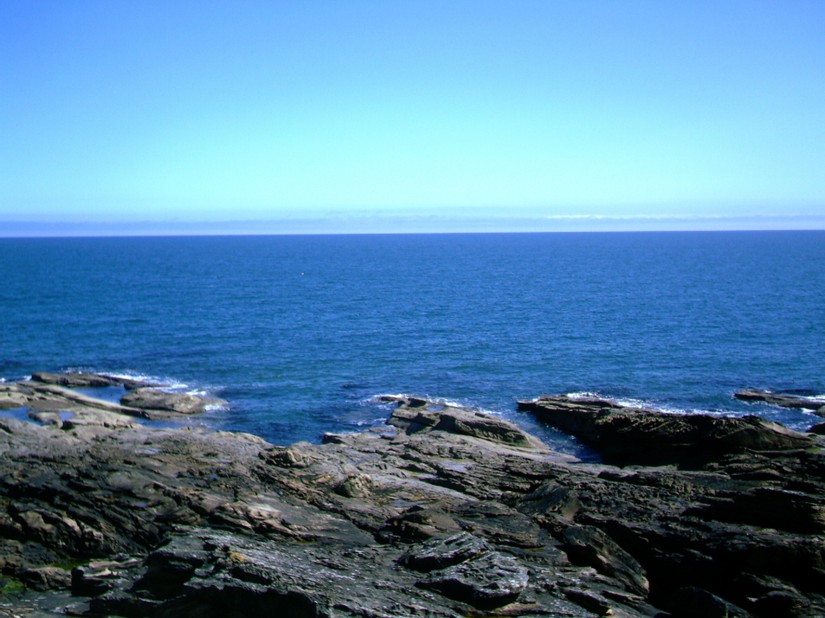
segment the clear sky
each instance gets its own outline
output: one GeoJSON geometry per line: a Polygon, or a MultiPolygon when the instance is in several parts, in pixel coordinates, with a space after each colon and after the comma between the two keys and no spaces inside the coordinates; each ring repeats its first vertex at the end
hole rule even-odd
{"type": "Polygon", "coordinates": [[[166,233],[618,229],[825,228],[825,1],[688,0],[684,1],[422,0],[315,0],[311,2],[174,0],[0,2],[0,234],[166,233]]]}

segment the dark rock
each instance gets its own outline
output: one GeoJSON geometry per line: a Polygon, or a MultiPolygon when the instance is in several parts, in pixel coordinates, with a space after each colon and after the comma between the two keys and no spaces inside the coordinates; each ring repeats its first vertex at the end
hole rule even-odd
{"type": "MultiPolygon", "coordinates": [[[[3,385],[0,390],[44,417],[69,409],[75,415],[57,426],[0,418],[0,569],[16,582],[29,582],[28,597],[41,600],[69,592],[33,588],[65,585],[54,565],[74,565],[70,591],[78,597],[52,606],[61,612],[160,618],[185,615],[212,617],[251,615],[448,618],[464,615],[565,616],[747,615],[825,616],[825,528],[822,515],[825,498],[825,455],[820,448],[766,450],[725,445],[710,458],[691,459],[692,466],[631,467],[580,463],[554,453],[514,425],[473,411],[423,400],[399,400],[398,426],[336,436],[325,443],[275,447],[254,436],[191,428],[184,430],[135,423],[136,409],[87,398],[58,385],[29,382],[3,385]]],[[[706,442],[688,422],[678,462],[706,442]]],[[[660,430],[656,419],[645,421],[673,449],[674,433],[660,430]]],[[[608,415],[628,413],[608,401],[598,407],[608,415]]],[[[791,444],[821,445],[815,434],[800,442],[790,433],[791,444]]],[[[22,600],[12,601],[14,614],[29,616],[22,600]]],[[[583,429],[596,427],[591,418],[573,416],[583,429]]]]}
{"type": "Polygon", "coordinates": [[[55,373],[47,372],[37,372],[32,375],[31,380],[35,382],[62,386],[72,388],[90,388],[116,386],[121,385],[116,379],[92,373],[80,372],[55,373]]]}
{"type": "Polygon", "coordinates": [[[673,616],[680,618],[694,618],[700,616],[704,618],[749,618],[751,613],[703,589],[695,587],[686,587],[678,590],[675,595],[673,616]]]}
{"type": "Polygon", "coordinates": [[[96,388],[118,386],[131,390],[137,388],[151,386],[151,382],[124,377],[97,373],[72,371],[63,373],[43,372],[33,373],[31,381],[45,384],[61,386],[69,388],[96,388]]]}
{"type": "Polygon", "coordinates": [[[741,401],[756,402],[761,402],[777,406],[794,409],[804,409],[816,411],[819,415],[825,415],[825,402],[807,397],[786,393],[775,393],[771,391],[754,389],[738,390],[733,396],[741,401]]]}
{"type": "Polygon", "coordinates": [[[408,541],[420,541],[440,537],[446,533],[454,533],[461,529],[460,524],[451,516],[438,508],[428,508],[416,505],[397,516],[391,517],[381,531],[381,537],[390,539],[399,538],[408,541]]]}
{"type": "Polygon", "coordinates": [[[72,579],[71,573],[64,569],[57,567],[50,567],[31,568],[24,569],[18,573],[17,577],[28,587],[38,591],[42,591],[56,589],[66,589],[70,587],[72,579]]]}
{"type": "Polygon", "coordinates": [[[491,609],[515,602],[527,586],[529,578],[527,569],[514,558],[494,552],[490,552],[470,560],[460,562],[452,566],[432,572],[427,578],[419,582],[420,586],[436,590],[448,597],[482,609],[491,609]]]}
{"type": "Polygon", "coordinates": [[[396,398],[398,406],[393,412],[388,422],[410,434],[422,431],[440,430],[445,432],[475,437],[490,441],[537,449],[546,448],[541,442],[512,423],[472,410],[411,397],[396,398]]]}
{"type": "Polygon", "coordinates": [[[817,617],[822,616],[820,609],[811,607],[810,601],[800,594],[786,590],[775,590],[768,593],[754,601],[753,608],[760,615],[775,618],[789,618],[803,616],[817,617]]]}
{"type": "Polygon", "coordinates": [[[809,437],[755,416],[737,417],[722,417],[703,414],[670,414],[649,410],[621,406],[612,402],[596,399],[574,399],[564,396],[545,396],[533,401],[519,402],[519,409],[531,412],[541,421],[575,436],[598,451],[606,462],[622,465],[635,464],[655,465],[675,463],[691,465],[721,458],[728,454],[752,451],[771,451],[803,449],[813,445],[809,437]]]}
{"type": "Polygon", "coordinates": [[[483,539],[467,533],[460,533],[444,539],[435,540],[416,547],[402,558],[402,563],[410,568],[420,571],[427,572],[439,569],[443,569],[456,564],[470,560],[490,551],[490,547],[483,539]]]}
{"type": "Polygon", "coordinates": [[[563,532],[562,537],[566,551],[573,561],[590,566],[607,575],[615,578],[626,586],[629,591],[644,595],[649,592],[649,583],[644,570],[640,564],[603,532],[597,528],[590,526],[583,526],[571,525],[563,532]]]}
{"type": "Polygon", "coordinates": [[[825,533],[825,496],[769,487],[759,487],[752,490],[728,493],[701,499],[702,506],[688,509],[688,513],[704,518],[734,522],[747,523],[751,525],[804,533],[825,533]]]}
{"type": "Polygon", "coordinates": [[[226,405],[225,401],[217,398],[185,393],[168,392],[155,388],[138,388],[125,394],[121,399],[121,405],[144,410],[159,410],[181,414],[195,414],[204,412],[210,406],[226,405]]]}

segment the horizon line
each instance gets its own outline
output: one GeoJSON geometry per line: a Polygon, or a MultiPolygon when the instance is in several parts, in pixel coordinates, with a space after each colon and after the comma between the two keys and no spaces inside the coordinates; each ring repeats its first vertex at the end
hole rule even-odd
{"type": "Polygon", "coordinates": [[[732,234],[775,233],[825,233],[825,228],[742,228],[738,229],[624,229],[574,230],[489,230],[399,231],[287,232],[236,232],[212,233],[194,232],[190,233],[170,232],[122,234],[109,233],[91,234],[55,234],[5,235],[0,232],[0,240],[76,239],[161,238],[190,238],[295,237],[344,236],[383,236],[474,235],[535,235],[544,234],[551,235],[614,234],[732,234]]]}

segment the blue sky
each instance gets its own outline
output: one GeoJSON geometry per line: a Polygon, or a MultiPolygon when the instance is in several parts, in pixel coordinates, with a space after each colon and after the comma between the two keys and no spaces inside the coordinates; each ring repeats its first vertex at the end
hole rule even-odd
{"type": "Polygon", "coordinates": [[[825,229],[825,3],[817,1],[592,1],[398,1],[230,2],[155,0],[111,2],[0,2],[0,234],[332,232],[587,229],[825,229]]]}

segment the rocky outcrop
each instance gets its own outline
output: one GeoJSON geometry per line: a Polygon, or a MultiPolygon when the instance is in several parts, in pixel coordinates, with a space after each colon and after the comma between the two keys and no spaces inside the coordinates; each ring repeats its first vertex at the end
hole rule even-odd
{"type": "Polygon", "coordinates": [[[475,437],[496,443],[529,448],[535,450],[549,452],[549,448],[536,438],[513,424],[477,411],[452,405],[428,401],[422,398],[386,395],[379,398],[385,402],[395,402],[397,407],[387,423],[402,429],[409,434],[421,432],[439,431],[475,437]]]}
{"type": "Polygon", "coordinates": [[[73,388],[93,388],[117,386],[121,386],[129,390],[136,388],[151,386],[149,382],[123,377],[96,373],[75,371],[62,373],[44,372],[38,372],[32,375],[30,381],[73,388]]]}
{"type": "Polygon", "coordinates": [[[806,437],[807,450],[726,450],[692,469],[579,463],[556,454],[511,423],[479,412],[414,398],[398,398],[388,426],[360,433],[327,435],[322,443],[273,446],[251,435],[138,424],[94,427],[43,425],[0,417],[0,574],[20,587],[0,586],[0,606],[13,606],[15,615],[42,616],[58,610],[89,616],[310,616],[314,617],[605,616],[817,616],[825,613],[825,460],[817,437],[806,437]]]}
{"type": "Polygon", "coordinates": [[[222,406],[228,403],[222,399],[189,393],[170,392],[155,388],[138,388],[125,394],[120,401],[123,406],[145,410],[158,410],[180,414],[196,414],[201,413],[213,406],[222,406]]]}
{"type": "Polygon", "coordinates": [[[156,387],[141,386],[142,382],[98,374],[61,374],[37,373],[32,376],[32,380],[15,383],[0,383],[0,410],[20,408],[27,410],[30,417],[39,422],[53,423],[61,426],[66,423],[77,425],[98,425],[104,416],[109,423],[119,424],[130,423],[125,417],[135,417],[157,420],[164,420],[203,412],[213,406],[226,406],[227,401],[205,395],[164,391],[156,387]],[[94,397],[73,389],[78,388],[93,388],[118,386],[127,390],[119,404],[94,397]],[[60,382],[74,386],[60,386],[60,382]],[[68,376],[66,380],[60,379],[64,375],[68,376]]]}
{"type": "Polygon", "coordinates": [[[596,449],[607,462],[619,465],[636,464],[654,465],[665,464],[698,465],[728,455],[750,452],[769,451],[789,451],[808,448],[813,445],[810,437],[755,416],[735,417],[712,416],[707,414],[674,414],[622,406],[613,402],[596,398],[572,398],[565,396],[544,396],[532,401],[519,402],[519,410],[530,412],[543,422],[572,435],[596,449]]]}
{"type": "Polygon", "coordinates": [[[734,395],[735,398],[743,401],[752,402],[760,402],[785,408],[810,410],[821,416],[825,416],[825,401],[819,399],[787,393],[777,393],[770,391],[754,389],[738,390],[734,395]]]}

